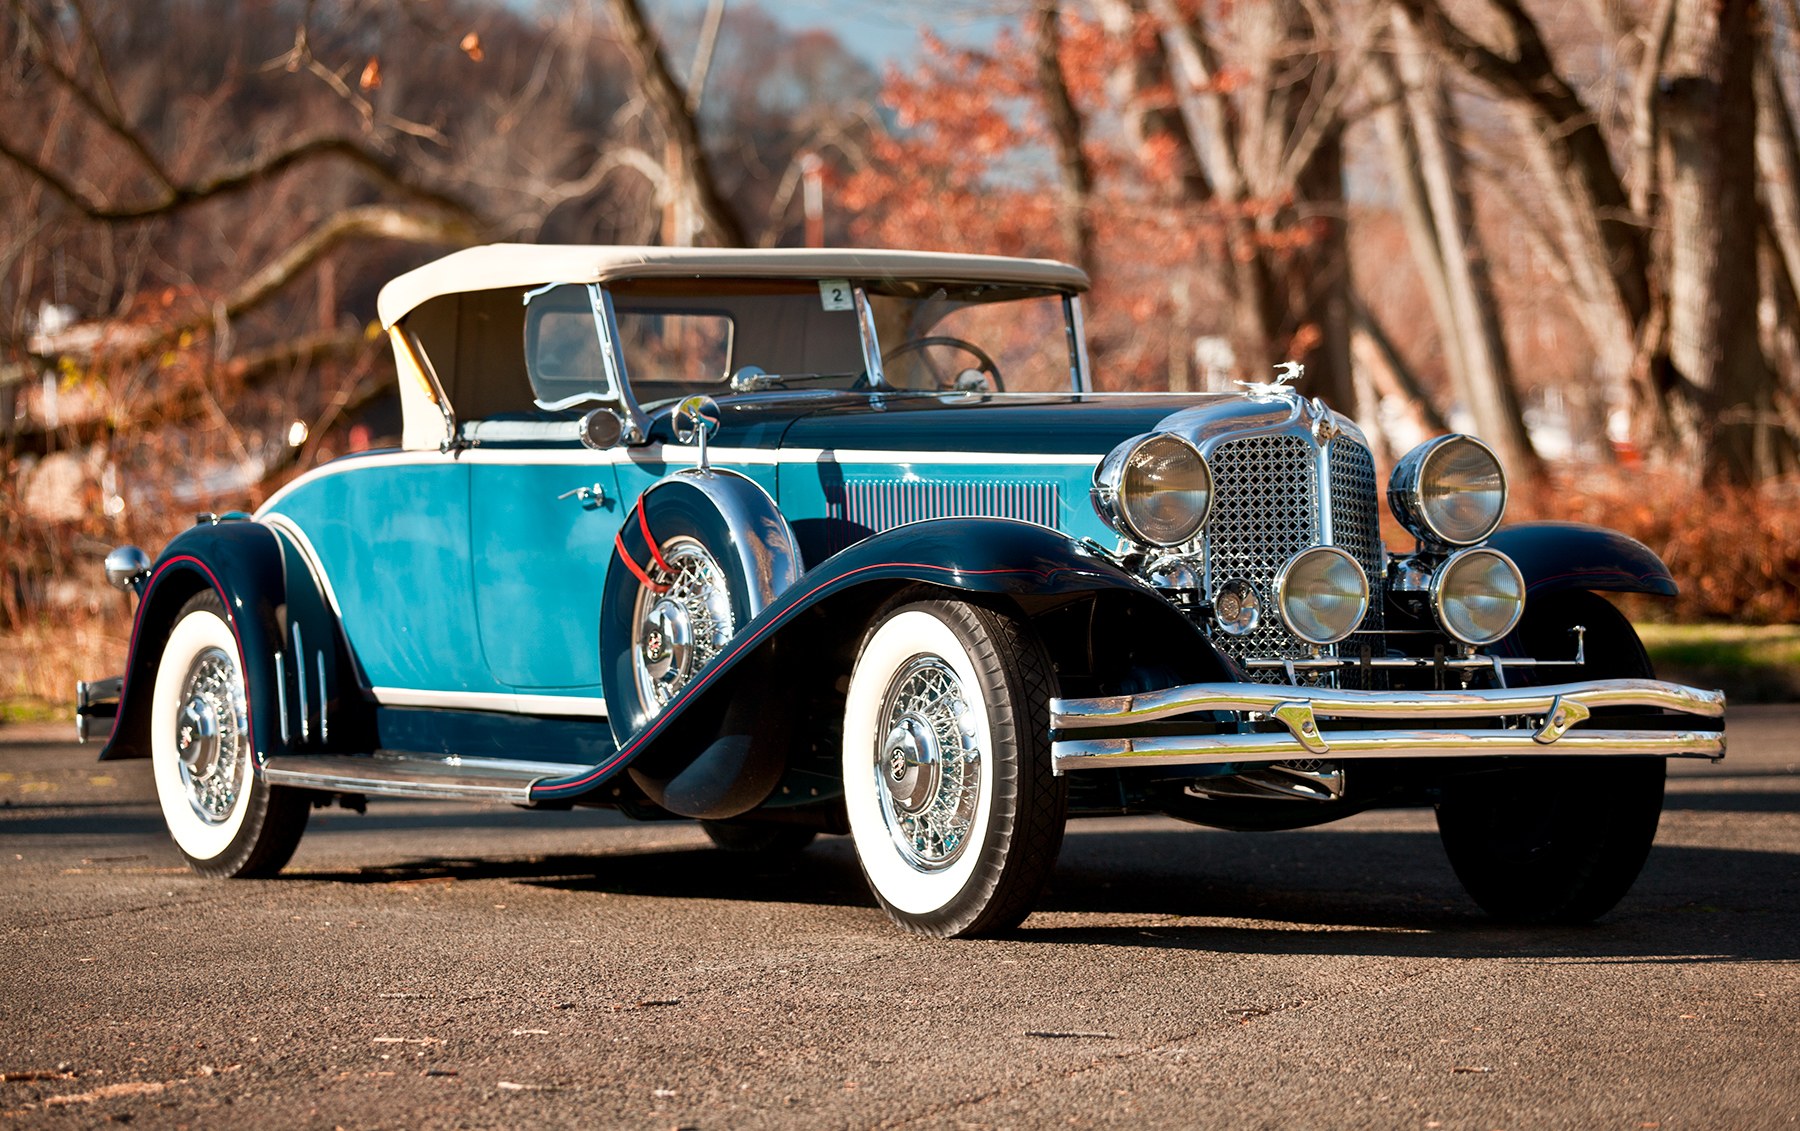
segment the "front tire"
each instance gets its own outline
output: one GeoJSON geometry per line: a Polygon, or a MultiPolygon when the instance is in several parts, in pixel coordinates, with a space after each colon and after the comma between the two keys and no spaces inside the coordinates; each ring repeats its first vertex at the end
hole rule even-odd
{"type": "Polygon", "coordinates": [[[1066,815],[1066,785],[1052,774],[1048,736],[1050,665],[1034,632],[1015,614],[961,601],[933,599],[890,606],[865,639],[853,671],[846,700],[843,765],[846,808],[859,862],[875,895],[894,922],[910,932],[937,937],[965,937],[1002,932],[1022,922],[1046,883],[1059,852],[1066,815]]]}
{"type": "Polygon", "coordinates": [[[154,685],[151,710],[153,776],[162,813],[173,840],[195,872],[212,877],[265,877],[277,874],[291,857],[304,830],[311,802],[306,792],[268,785],[255,771],[246,686],[236,642],[222,600],[210,589],[191,598],[183,607],[165,643],[154,685]]]}
{"type": "MultiPolygon", "coordinates": [[[[1436,811],[1440,835],[1453,868],[1468,894],[1494,918],[1521,923],[1585,923],[1610,911],[1636,881],[1654,840],[1664,797],[1665,765],[1663,758],[1579,757],[1475,772],[1450,783],[1436,811]]],[[[1588,592],[1554,595],[1527,613],[1513,640],[1518,654],[1554,658],[1571,654],[1575,647],[1572,625],[1585,625],[1587,663],[1556,681],[1655,676],[1652,665],[1629,621],[1604,599],[1588,592]]]]}

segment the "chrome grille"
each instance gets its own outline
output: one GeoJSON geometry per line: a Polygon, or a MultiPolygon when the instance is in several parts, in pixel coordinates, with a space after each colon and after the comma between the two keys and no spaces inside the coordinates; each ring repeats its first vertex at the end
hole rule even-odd
{"type": "MultiPolygon", "coordinates": [[[[1220,444],[1208,458],[1214,481],[1212,512],[1207,525],[1208,578],[1214,590],[1225,581],[1240,578],[1251,582],[1262,596],[1263,615],[1257,628],[1243,637],[1221,636],[1222,646],[1240,658],[1251,655],[1299,658],[1309,655],[1307,646],[1288,631],[1274,606],[1273,577],[1288,558],[1318,541],[1319,527],[1316,450],[1308,438],[1292,434],[1249,437],[1220,444]]],[[[1279,671],[1257,675],[1260,680],[1279,683],[1285,678],[1279,671]]]]}
{"type": "Polygon", "coordinates": [[[1060,502],[1059,486],[1054,482],[998,483],[937,483],[852,482],[845,484],[842,517],[875,533],[925,519],[956,517],[1010,517],[1056,529],[1060,502]]]}
{"type": "MultiPolygon", "coordinates": [[[[1221,442],[1208,456],[1214,480],[1213,510],[1207,525],[1207,577],[1212,589],[1236,577],[1252,582],[1264,600],[1264,615],[1257,629],[1242,637],[1217,636],[1220,646],[1237,657],[1305,658],[1311,648],[1288,631],[1275,606],[1274,577],[1291,556],[1322,541],[1318,450],[1310,436],[1292,433],[1254,436],[1221,442]]],[[[1366,447],[1340,438],[1333,442],[1328,458],[1331,480],[1329,495],[1334,541],[1357,559],[1376,586],[1381,578],[1381,549],[1374,465],[1366,447]]],[[[1253,673],[1257,681],[1285,683],[1285,673],[1276,670],[1253,673]]],[[[1360,634],[1346,642],[1346,655],[1358,651],[1366,637],[1360,634]]],[[[1372,616],[1379,616],[1379,599],[1372,600],[1372,616]]]]}
{"type": "MultiPolygon", "coordinates": [[[[1339,656],[1357,657],[1367,645],[1377,657],[1385,654],[1385,640],[1379,635],[1384,625],[1384,602],[1380,586],[1384,575],[1384,553],[1380,533],[1378,482],[1372,456],[1363,445],[1341,438],[1333,441],[1328,451],[1333,541],[1352,555],[1370,580],[1372,593],[1370,609],[1363,622],[1364,632],[1355,633],[1337,646],[1339,656]]],[[[1345,682],[1350,686],[1365,687],[1366,678],[1380,681],[1380,675],[1358,673],[1345,682]]]]}

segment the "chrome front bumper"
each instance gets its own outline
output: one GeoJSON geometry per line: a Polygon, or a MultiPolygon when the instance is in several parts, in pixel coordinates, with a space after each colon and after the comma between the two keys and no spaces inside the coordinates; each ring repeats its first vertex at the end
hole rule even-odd
{"type": "Polygon", "coordinates": [[[1586,755],[1724,756],[1723,724],[1679,729],[1607,729],[1591,725],[1595,708],[1658,709],[1703,719],[1723,719],[1725,695],[1649,679],[1620,679],[1499,690],[1383,692],[1287,687],[1250,683],[1202,683],[1136,695],[1051,700],[1052,758],[1056,774],[1085,769],[1211,765],[1258,761],[1586,755]],[[1168,734],[1078,739],[1063,737],[1067,732],[1156,722],[1198,712],[1228,712],[1241,724],[1273,723],[1259,732],[1168,734]],[[1397,729],[1324,729],[1320,718],[1386,720],[1397,729]],[[1416,724],[1433,719],[1458,719],[1458,726],[1426,730],[1416,724]],[[1470,729],[1469,720],[1493,719],[1493,728],[1470,729]]]}

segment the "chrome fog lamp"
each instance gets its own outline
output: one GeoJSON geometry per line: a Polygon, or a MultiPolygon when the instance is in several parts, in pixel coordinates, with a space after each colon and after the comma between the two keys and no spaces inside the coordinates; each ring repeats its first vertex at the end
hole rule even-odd
{"type": "Polygon", "coordinates": [[[1449,557],[1437,570],[1432,583],[1433,606],[1438,622],[1447,634],[1468,645],[1485,645],[1501,639],[1515,627],[1525,606],[1526,586],[1520,570],[1505,554],[1485,548],[1464,550],[1449,557]]]}
{"type": "Polygon", "coordinates": [[[1220,629],[1230,635],[1242,636],[1254,631],[1261,622],[1261,600],[1255,588],[1246,580],[1234,578],[1220,585],[1212,600],[1215,621],[1220,629]]]}
{"type": "Polygon", "coordinates": [[[1295,635],[1312,645],[1332,644],[1351,634],[1359,626],[1369,607],[1370,587],[1363,569],[1348,552],[1333,546],[1320,546],[1299,552],[1282,567],[1275,579],[1277,606],[1283,620],[1295,635]]]}
{"type": "Polygon", "coordinates": [[[1153,433],[1128,439],[1110,452],[1095,470],[1092,498],[1097,513],[1109,526],[1133,541],[1159,546],[1176,546],[1192,540],[1201,530],[1211,504],[1212,478],[1204,458],[1189,441],[1170,433],[1153,433]]]}
{"type": "Polygon", "coordinates": [[[1498,526],[1505,508],[1507,489],[1504,473],[1497,457],[1484,443],[1468,435],[1454,434],[1433,439],[1413,449],[1396,465],[1389,484],[1389,505],[1403,526],[1423,542],[1451,546],[1471,545],[1484,539],[1498,526]]]}

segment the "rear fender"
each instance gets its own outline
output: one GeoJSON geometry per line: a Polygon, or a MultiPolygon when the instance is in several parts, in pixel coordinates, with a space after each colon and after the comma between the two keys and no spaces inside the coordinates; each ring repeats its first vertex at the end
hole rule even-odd
{"type": "Polygon", "coordinates": [[[1542,522],[1506,527],[1494,533],[1485,544],[1508,555],[1518,566],[1526,581],[1528,598],[1571,590],[1616,591],[1675,596],[1679,590],[1665,563],[1648,547],[1627,535],[1601,527],[1578,523],[1542,522]]]}
{"type": "Polygon", "coordinates": [[[149,757],[151,702],[164,643],[184,604],[197,593],[212,589],[224,603],[246,681],[250,730],[257,763],[294,750],[366,749],[369,713],[338,625],[295,544],[262,522],[229,519],[197,525],[174,538],[157,560],[141,592],[134,621],[117,718],[110,740],[100,754],[100,761],[149,757]]]}
{"type": "MultiPolygon", "coordinates": [[[[916,583],[1017,604],[1029,614],[1042,614],[1052,654],[1090,654],[1092,611],[1056,620],[1050,614],[1094,596],[1094,607],[1129,611],[1139,621],[1139,634],[1166,653],[1186,655],[1188,666],[1215,673],[1223,663],[1185,618],[1153,589],[1094,550],[1052,529],[1009,519],[957,518],[914,523],[872,536],[809,570],[758,614],[641,729],[625,738],[612,758],[584,774],[534,785],[533,800],[551,800],[585,793],[635,761],[657,762],[665,744],[703,750],[713,721],[743,706],[731,703],[733,689],[763,685],[772,672],[777,688],[853,654],[872,612],[889,595],[916,583]]],[[[785,689],[752,706],[762,710],[794,710],[797,701],[785,689]]]]}

